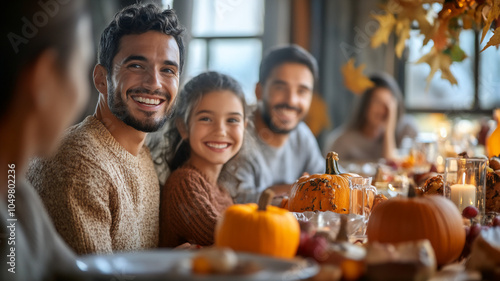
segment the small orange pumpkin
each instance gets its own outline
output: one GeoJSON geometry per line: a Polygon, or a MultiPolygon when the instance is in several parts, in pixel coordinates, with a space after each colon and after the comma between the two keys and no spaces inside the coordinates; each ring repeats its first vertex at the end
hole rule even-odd
{"type": "Polygon", "coordinates": [[[458,258],[465,244],[465,233],[462,218],[456,206],[448,199],[442,196],[436,195],[431,195],[419,197],[415,197],[414,187],[410,187],[410,191],[408,197],[395,197],[381,203],[372,212],[369,219],[366,232],[369,242],[394,243],[413,241],[423,239],[428,239],[431,243],[435,253],[438,265],[444,265],[454,261],[458,258]]]}
{"type": "Polygon", "coordinates": [[[293,212],[316,211],[331,211],[344,214],[349,213],[350,195],[350,190],[348,178],[359,175],[351,173],[347,173],[341,174],[338,167],[338,154],[334,152],[329,152],[326,158],[326,174],[316,174],[309,176],[304,176],[298,179],[293,185],[290,193],[290,197],[288,203],[289,210],[293,212]]]}
{"type": "Polygon", "coordinates": [[[218,247],[228,247],[236,251],[249,252],[283,258],[291,258],[295,256],[299,244],[300,236],[300,229],[298,221],[288,210],[274,206],[268,206],[274,194],[271,190],[266,190],[261,196],[258,205],[254,203],[244,204],[236,204],[229,207],[218,222],[215,231],[215,245],[218,247]]]}

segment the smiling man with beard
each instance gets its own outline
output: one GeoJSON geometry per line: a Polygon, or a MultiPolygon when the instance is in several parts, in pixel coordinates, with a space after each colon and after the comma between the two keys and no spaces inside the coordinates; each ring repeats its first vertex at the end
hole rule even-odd
{"type": "Polygon", "coordinates": [[[177,95],[180,74],[184,59],[184,48],[181,35],[183,31],[174,12],[170,10],[163,11],[153,4],[145,5],[131,5],[118,13],[102,34],[99,47],[99,61],[94,70],[94,85],[100,93],[96,113],[68,130],[56,155],[49,159],[35,159],[30,166],[28,178],[39,193],[58,231],[66,242],[79,254],[104,253],[138,250],[157,247],[159,228],[159,183],[149,151],[144,143],[147,133],[156,131],[165,123],[177,95]]]}
{"type": "Polygon", "coordinates": [[[317,63],[313,56],[299,46],[292,45],[274,49],[267,53],[260,65],[259,81],[255,90],[258,101],[257,109],[254,114],[254,121],[255,129],[253,133],[257,145],[242,166],[238,168],[237,176],[241,184],[230,192],[237,202],[256,202],[261,192],[268,188],[272,189],[277,195],[288,194],[292,183],[305,173],[311,174],[324,172],[325,161],[321,153],[317,142],[307,125],[302,121],[308,113],[311,103],[314,86],[318,74],[317,63]]]}

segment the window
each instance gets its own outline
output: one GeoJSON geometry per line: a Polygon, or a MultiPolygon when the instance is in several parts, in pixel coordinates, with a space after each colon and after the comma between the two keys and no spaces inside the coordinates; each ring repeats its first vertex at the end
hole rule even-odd
{"type": "MultiPolygon", "coordinates": [[[[480,52],[479,71],[479,102],[480,108],[496,108],[500,107],[500,49],[494,47],[490,47],[481,53],[480,52]]],[[[492,34],[491,30],[485,38],[482,45],[485,45],[493,34],[492,34]]]]}
{"type": "Polygon", "coordinates": [[[185,78],[189,79],[204,71],[211,70],[218,71],[233,77],[241,84],[249,103],[255,103],[255,84],[258,80],[258,71],[262,53],[262,44],[264,5],[263,0],[193,0],[193,17],[191,35],[186,63],[185,78]]]}
{"type": "Polygon", "coordinates": [[[492,35],[491,30],[486,36],[481,45],[477,44],[480,33],[476,33],[472,30],[463,30],[460,35],[460,46],[468,57],[461,62],[454,62],[450,68],[459,85],[452,85],[446,80],[440,78],[440,71],[436,72],[429,85],[425,81],[430,72],[430,67],[424,63],[415,65],[416,61],[430,50],[432,46],[432,41],[422,48],[423,37],[415,29],[411,33],[408,47],[409,53],[408,59],[405,65],[405,104],[407,109],[411,111],[432,111],[441,112],[452,111],[475,112],[490,112],[494,108],[500,107],[500,50],[494,47],[489,48],[483,52],[479,53],[492,35]],[[480,54],[477,62],[475,54],[480,54]],[[477,63],[477,73],[474,72],[477,63]]]}

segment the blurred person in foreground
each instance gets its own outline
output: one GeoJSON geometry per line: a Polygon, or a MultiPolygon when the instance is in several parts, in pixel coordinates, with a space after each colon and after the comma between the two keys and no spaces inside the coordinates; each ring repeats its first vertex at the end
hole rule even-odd
{"type": "Polygon", "coordinates": [[[277,196],[288,194],[293,183],[305,173],[313,174],[318,173],[323,173],[325,169],[325,159],[321,154],[317,141],[311,131],[303,121],[310,108],[314,88],[318,75],[317,63],[314,57],[302,48],[296,45],[290,45],[271,49],[263,59],[260,66],[259,79],[255,91],[258,102],[253,119],[255,129],[250,131],[251,136],[255,139],[256,149],[246,157],[246,161],[238,168],[237,175],[240,184],[230,191],[233,197],[237,203],[256,202],[263,191],[268,188],[274,191],[277,196]]]}
{"type": "Polygon", "coordinates": [[[84,109],[89,97],[89,89],[87,79],[93,54],[90,18],[84,1],[66,1],[62,4],[56,1],[43,1],[19,0],[10,3],[8,8],[3,10],[1,29],[2,42],[1,75],[3,89],[0,98],[0,168],[0,216],[2,225],[0,229],[0,280],[52,280],[76,269],[75,255],[57,233],[40,199],[33,188],[24,180],[29,158],[35,156],[46,156],[53,153],[65,128],[71,125],[84,109]]]}
{"type": "Polygon", "coordinates": [[[382,158],[390,160],[395,160],[397,149],[401,147],[404,138],[416,139],[418,133],[418,129],[414,120],[408,116],[404,114],[404,106],[401,92],[394,78],[386,73],[371,75],[370,79],[374,84],[374,86],[366,90],[361,97],[356,109],[352,115],[349,123],[336,129],[328,135],[323,151],[334,151],[339,154],[339,158],[345,161],[358,162],[366,162],[370,161],[375,162],[382,158]]]}
{"type": "Polygon", "coordinates": [[[118,13],[102,33],[99,47],[98,62],[94,69],[94,84],[100,94],[95,114],[69,129],[66,133],[57,154],[49,159],[37,159],[31,163],[27,177],[39,193],[59,233],[77,254],[110,253],[157,248],[159,240],[159,212],[160,186],[149,150],[144,143],[147,134],[158,130],[166,121],[177,95],[180,75],[184,59],[183,30],[174,11],[161,9],[154,4],[127,6],[118,13]]]}

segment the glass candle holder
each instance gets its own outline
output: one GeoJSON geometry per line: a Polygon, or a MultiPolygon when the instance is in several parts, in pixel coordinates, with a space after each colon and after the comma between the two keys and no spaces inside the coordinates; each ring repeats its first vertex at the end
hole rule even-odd
{"type": "Polygon", "coordinates": [[[445,163],[444,184],[444,196],[450,199],[457,207],[461,214],[465,207],[472,205],[478,209],[478,216],[473,220],[481,223],[485,216],[485,191],[486,175],[487,159],[481,158],[447,158],[445,163]]]}

